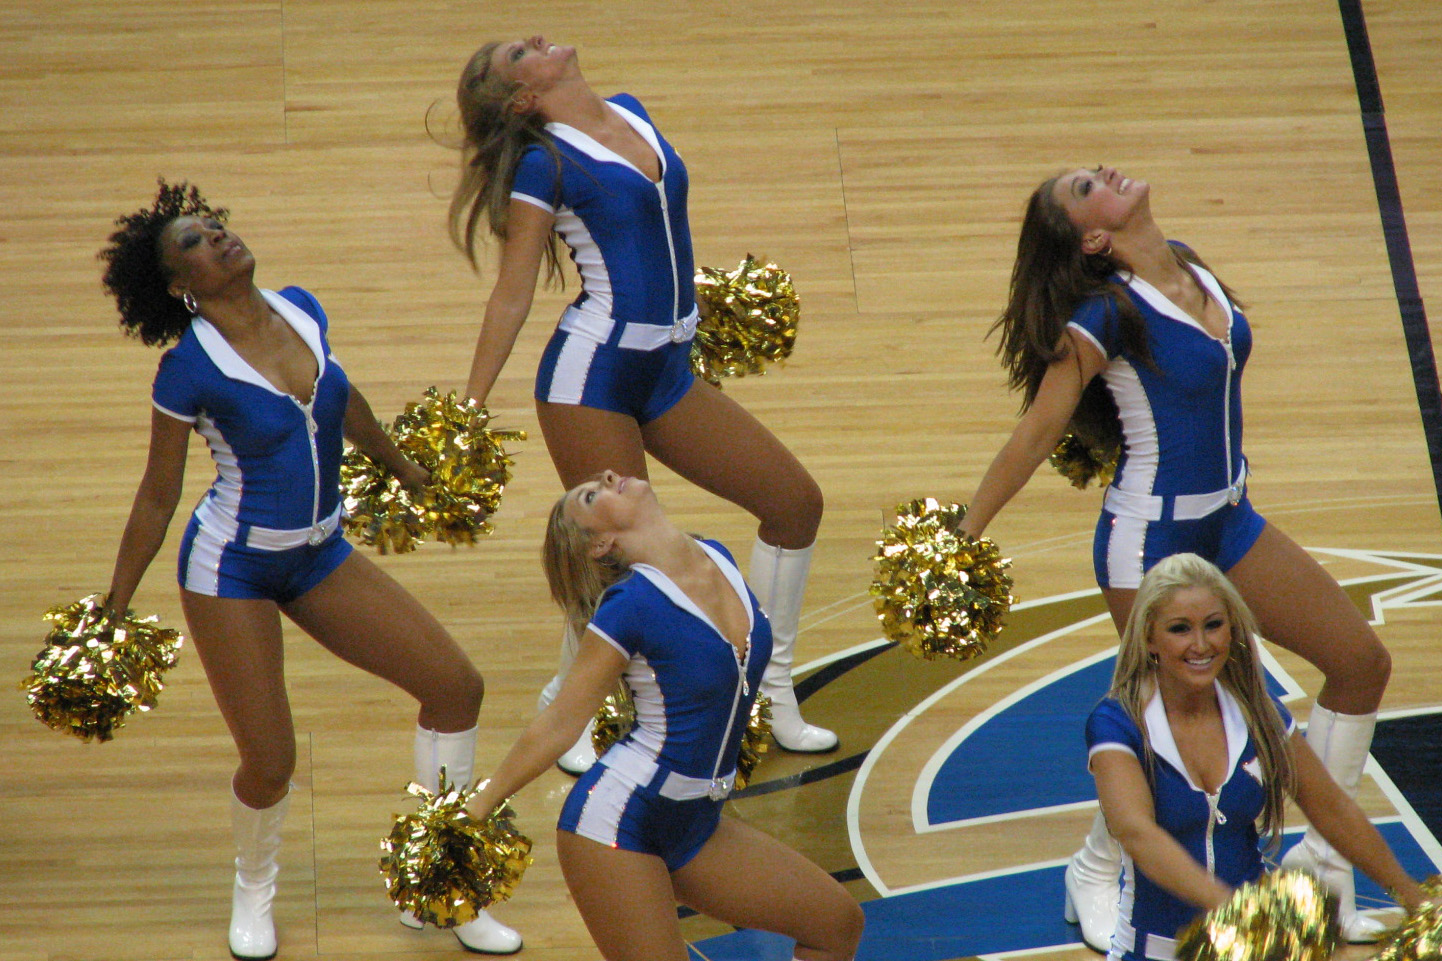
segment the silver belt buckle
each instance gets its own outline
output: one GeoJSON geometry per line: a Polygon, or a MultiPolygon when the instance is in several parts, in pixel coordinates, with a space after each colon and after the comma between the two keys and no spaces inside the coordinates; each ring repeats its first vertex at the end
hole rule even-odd
{"type": "Polygon", "coordinates": [[[673,343],[682,343],[691,337],[694,331],[694,327],[689,323],[690,315],[686,317],[678,318],[674,320],[671,329],[670,338],[673,343]]]}
{"type": "Polygon", "coordinates": [[[322,526],[317,525],[312,528],[307,540],[308,544],[313,547],[321,545],[326,540],[327,534],[322,526]]]}
{"type": "Polygon", "coordinates": [[[709,800],[720,801],[726,797],[727,793],[726,787],[723,780],[713,778],[708,791],[709,800]]]}
{"type": "Polygon", "coordinates": [[[1227,499],[1230,506],[1237,506],[1240,502],[1243,496],[1245,487],[1245,481],[1243,480],[1235,483],[1228,488],[1227,499]]]}

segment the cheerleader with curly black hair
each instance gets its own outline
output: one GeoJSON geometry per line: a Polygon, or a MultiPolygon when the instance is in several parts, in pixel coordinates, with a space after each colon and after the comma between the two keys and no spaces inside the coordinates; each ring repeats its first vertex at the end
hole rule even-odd
{"type": "MultiPolygon", "coordinates": [[[[180,496],[190,431],[204,436],[217,467],[216,479],[190,519],[180,547],[178,573],[185,619],[216,700],[238,748],[240,763],[233,779],[232,819],[237,849],[229,946],[235,958],[270,958],[278,949],[271,909],[278,869],[276,858],[295,760],[295,733],[284,682],[281,612],[339,657],[402,688],[420,703],[415,743],[417,779],[434,788],[441,765],[457,783],[470,779],[483,678],[442,626],[406,590],[348,545],[340,533],[339,467],[343,437],[412,486],[425,484],[427,473],[400,453],[380,429],[363,395],[350,384],[327,343],[328,320],[316,298],[298,286],[266,291],[254,285],[255,258],[227,225],[227,210],[211,207],[195,187],[161,181],[154,205],[121,218],[100,257],[107,265],[103,282],[117,302],[122,328],[148,345],[176,344],[162,355],[155,380],[149,458],[119,548],[107,604],[122,613],[162,543],[180,496]]],[[[511,954],[522,946],[518,934],[483,914],[457,933],[471,950],[511,954]]]]}

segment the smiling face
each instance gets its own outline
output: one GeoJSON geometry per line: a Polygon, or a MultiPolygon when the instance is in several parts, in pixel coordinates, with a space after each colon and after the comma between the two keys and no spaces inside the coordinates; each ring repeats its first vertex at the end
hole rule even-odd
{"type": "Polygon", "coordinates": [[[534,97],[544,94],[562,80],[579,75],[575,47],[552,44],[539,34],[523,40],[500,43],[491,55],[489,73],[502,79],[521,84],[527,93],[534,97]]]}
{"type": "Polygon", "coordinates": [[[243,242],[217,219],[207,217],[181,216],[170,222],[161,233],[159,240],[160,262],[172,279],[171,292],[175,296],[188,289],[197,299],[219,290],[239,277],[250,277],[255,265],[253,256],[243,242]]]}
{"type": "MultiPolygon", "coordinates": [[[[1147,182],[1126,177],[1114,168],[1101,166],[1075,170],[1058,177],[1052,189],[1052,196],[1083,236],[1084,246],[1105,233],[1123,229],[1141,212],[1149,209],[1149,186],[1147,182]]],[[[1100,252],[1088,248],[1087,253],[1100,252]]]]}
{"type": "Polygon", "coordinates": [[[1225,604],[1212,590],[1204,587],[1181,587],[1156,606],[1148,636],[1147,651],[1156,657],[1156,667],[1161,684],[1180,685],[1179,690],[1195,690],[1210,687],[1226,666],[1233,637],[1232,625],[1225,604]]]}

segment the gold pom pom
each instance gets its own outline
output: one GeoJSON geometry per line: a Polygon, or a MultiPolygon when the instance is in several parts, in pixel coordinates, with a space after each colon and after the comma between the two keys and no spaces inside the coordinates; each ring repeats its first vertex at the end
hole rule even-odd
{"type": "Polygon", "coordinates": [[[1176,956],[1179,961],[1329,961],[1337,945],[1337,900],[1313,875],[1295,871],[1283,871],[1264,875],[1255,882],[1240,886],[1228,900],[1188,926],[1178,938],[1176,956]]]}
{"type": "Polygon", "coordinates": [[[922,659],[945,657],[965,660],[981,654],[1002,629],[1004,619],[1015,599],[1011,596],[1012,579],[1006,572],[1011,560],[1001,557],[995,543],[988,538],[974,539],[955,532],[967,509],[957,504],[943,506],[931,497],[899,505],[896,524],[885,528],[874,559],[877,571],[870,589],[885,635],[922,659]]]}
{"type": "Polygon", "coordinates": [[[799,300],[789,274],[774,264],[759,264],[750,254],[732,271],[701,267],[695,277],[696,298],[701,315],[693,343],[691,362],[694,374],[718,386],[722,378],[764,373],[766,366],[786,359],[794,348],[799,312],[799,300]]]}
{"type": "Polygon", "coordinates": [[[635,721],[635,707],[628,687],[623,680],[615,691],[606,697],[596,714],[592,734],[592,743],[595,753],[598,758],[612,745],[623,738],[633,728],[635,721]]]}
{"type": "Polygon", "coordinates": [[[524,431],[489,429],[490,412],[470,400],[458,402],[454,391],[443,397],[431,386],[421,401],[408,405],[387,431],[398,448],[431,473],[430,481],[419,495],[406,489],[387,470],[353,448],[346,453],[341,470],[347,532],[383,553],[411,551],[428,536],[447,544],[473,544],[478,536],[492,532],[488,519],[497,511],[513,462],[504,449],[503,442],[526,440],[524,431]]]}
{"type": "Polygon", "coordinates": [[[1376,961],[1434,961],[1442,957],[1442,876],[1433,876],[1422,884],[1422,890],[1425,900],[1419,908],[1411,912],[1401,926],[1388,936],[1376,957],[1376,961]]]}
{"type": "Polygon", "coordinates": [[[35,717],[54,730],[70,733],[84,740],[109,741],[131,712],[152,710],[163,687],[163,673],[175,665],[184,638],[177,630],[159,627],[155,615],[139,619],[129,610],[122,619],[108,618],[103,594],[95,593],[69,605],[53,607],[42,616],[54,625],[34,660],[31,674],[20,683],[35,717]]]}
{"type": "Polygon", "coordinates": [[[771,730],[771,700],[767,695],[759,693],[753,703],[748,719],[748,724],[741,741],[737,762],[737,774],[735,780],[734,789],[739,791],[745,788],[761,759],[761,755],[768,750],[768,736],[771,730]]]}
{"type": "Polygon", "coordinates": [[[1077,489],[1084,489],[1093,481],[1104,487],[1112,482],[1120,455],[1120,448],[1089,446],[1073,434],[1067,433],[1057,445],[1049,457],[1049,463],[1077,489]]]}
{"type": "MultiPolygon", "coordinates": [[[[596,715],[592,736],[592,744],[598,758],[628,733],[635,724],[635,707],[630,691],[623,681],[619,688],[605,699],[596,715]]],[[[758,693],[750,712],[746,729],[742,737],[736,766],[735,791],[745,787],[767,749],[767,741],[770,730],[771,710],[769,697],[758,693]]]]}
{"type": "Polygon", "coordinates": [[[389,836],[381,841],[382,856],[379,863],[391,899],[402,910],[430,924],[447,929],[474,920],[480,910],[510,897],[530,863],[532,842],[513,826],[514,812],[507,801],[481,822],[471,817],[465,806],[487,782],[467,790],[449,784],[442,769],[438,791],[434,793],[414,782],[405,790],[422,801],[420,809],[413,815],[398,815],[389,836]]]}

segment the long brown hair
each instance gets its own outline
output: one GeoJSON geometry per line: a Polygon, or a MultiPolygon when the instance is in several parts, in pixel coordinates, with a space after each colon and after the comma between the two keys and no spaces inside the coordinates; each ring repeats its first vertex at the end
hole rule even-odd
{"type": "MultiPolygon", "coordinates": [[[[1022,391],[1022,413],[1030,407],[1048,367],[1072,353],[1064,332],[1075,310],[1089,297],[1105,296],[1110,319],[1115,320],[1123,348],[1149,367],[1153,365],[1143,316],[1116,275],[1126,271],[1126,265],[1108,253],[1088,254],[1082,251],[1082,234],[1053,194],[1061,174],[1046,179],[1033,191],[1026,206],[1013,269],[1007,306],[987,334],[1002,332],[997,350],[1007,371],[1009,388],[1022,391]]],[[[1068,429],[1090,447],[1120,446],[1121,434],[1118,411],[1102,380],[1095,379],[1087,385],[1068,429]]],[[[1188,247],[1172,244],[1173,253],[1184,267],[1191,264],[1208,268],[1188,247]]],[[[1237,303],[1230,288],[1221,284],[1227,296],[1237,303]]],[[[1205,298],[1207,288],[1199,283],[1205,298]]]]}
{"type": "MultiPolygon", "coordinates": [[[[462,136],[460,177],[449,205],[448,220],[451,241],[466,255],[474,270],[478,269],[476,236],[483,217],[491,234],[503,241],[507,235],[507,217],[516,167],[525,151],[534,144],[545,149],[555,162],[558,184],[562,159],[539,113],[516,110],[514,98],[524,85],[492,74],[491,59],[502,42],[492,40],[476,51],[463,68],[456,93],[462,136]]],[[[562,282],[558,241],[553,231],[548,240],[545,255],[547,284],[562,282]]]]}
{"type": "Polygon", "coordinates": [[[1142,733],[1144,746],[1143,768],[1152,781],[1155,761],[1143,713],[1157,688],[1156,669],[1146,650],[1160,608],[1179,590],[1196,586],[1210,591],[1224,607],[1232,634],[1227,660],[1218,680],[1238,702],[1256,747],[1266,798],[1260,819],[1263,831],[1275,848],[1281,841],[1286,799],[1295,788],[1296,776],[1283,722],[1266,688],[1257,639],[1259,630],[1254,616],[1233,585],[1216,566],[1195,554],[1181,553],[1162,559],[1143,578],[1122,636],[1110,693],[1123,707],[1142,733]]]}

